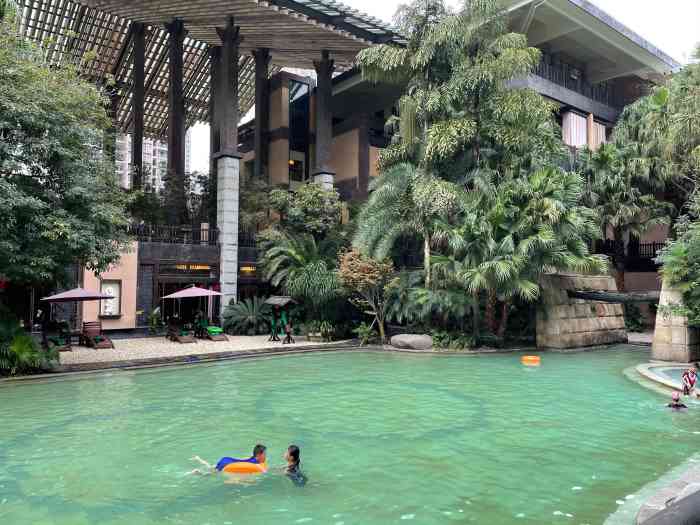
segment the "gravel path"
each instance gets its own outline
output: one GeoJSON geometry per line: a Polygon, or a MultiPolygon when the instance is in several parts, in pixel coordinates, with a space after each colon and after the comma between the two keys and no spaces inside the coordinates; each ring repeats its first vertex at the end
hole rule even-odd
{"type": "Polygon", "coordinates": [[[164,337],[113,340],[115,349],[95,349],[78,346],[74,346],[72,351],[60,353],[60,365],[67,365],[95,363],[108,363],[156,358],[185,356],[218,353],[226,353],[239,351],[244,352],[267,349],[278,346],[282,349],[301,348],[308,346],[317,346],[325,344],[323,343],[305,341],[303,337],[295,337],[297,343],[283,346],[279,343],[268,342],[268,336],[229,336],[229,340],[225,342],[218,342],[206,340],[199,340],[195,343],[183,344],[166,340],[164,337]]]}

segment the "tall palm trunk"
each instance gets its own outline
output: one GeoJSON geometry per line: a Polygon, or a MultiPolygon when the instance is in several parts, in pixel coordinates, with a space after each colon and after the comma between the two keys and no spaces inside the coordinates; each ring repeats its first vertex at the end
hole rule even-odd
{"type": "Polygon", "coordinates": [[[618,292],[625,292],[625,271],[626,267],[625,262],[625,251],[623,235],[621,231],[614,229],[613,236],[615,243],[615,253],[614,257],[615,277],[618,292]],[[621,248],[618,250],[618,246],[621,248]]]}
{"type": "Polygon", "coordinates": [[[480,337],[480,313],[479,296],[477,292],[473,297],[472,308],[473,328],[473,332],[474,342],[478,345],[480,337]]]}
{"type": "Polygon", "coordinates": [[[502,303],[501,308],[501,318],[499,326],[496,333],[500,338],[504,337],[507,328],[508,318],[509,320],[510,301],[507,300],[502,303]]]}
{"type": "Polygon", "coordinates": [[[496,313],[497,299],[496,295],[493,291],[489,291],[485,309],[485,317],[486,323],[489,329],[492,334],[496,334],[498,327],[496,317],[496,313]]]}

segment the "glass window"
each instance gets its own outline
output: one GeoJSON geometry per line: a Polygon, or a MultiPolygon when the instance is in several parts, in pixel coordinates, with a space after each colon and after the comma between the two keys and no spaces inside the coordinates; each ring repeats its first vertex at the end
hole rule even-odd
{"type": "Polygon", "coordinates": [[[100,301],[100,316],[105,317],[112,317],[121,315],[121,294],[122,284],[120,280],[103,280],[101,283],[101,293],[114,297],[111,299],[104,299],[100,301]]]}

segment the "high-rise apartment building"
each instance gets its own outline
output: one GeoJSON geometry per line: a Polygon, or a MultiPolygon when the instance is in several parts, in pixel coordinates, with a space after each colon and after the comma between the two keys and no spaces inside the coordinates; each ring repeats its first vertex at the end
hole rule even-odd
{"type": "MultiPolygon", "coordinates": [[[[164,188],[164,179],[167,173],[167,156],[168,150],[167,143],[149,138],[145,138],[143,142],[143,162],[144,170],[143,181],[144,187],[160,191],[164,188]]],[[[126,189],[131,187],[130,165],[132,150],[132,134],[120,134],[117,138],[115,157],[116,167],[121,186],[126,189]]],[[[189,129],[186,134],[185,147],[185,173],[191,173],[191,133],[189,129]]]]}

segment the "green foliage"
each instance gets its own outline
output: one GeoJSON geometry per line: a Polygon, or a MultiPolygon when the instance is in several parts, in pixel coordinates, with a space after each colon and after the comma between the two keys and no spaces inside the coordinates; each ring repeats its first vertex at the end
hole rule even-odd
{"type": "Polygon", "coordinates": [[[223,314],[224,321],[223,328],[227,333],[246,335],[260,335],[268,332],[270,306],[265,303],[266,298],[260,297],[254,297],[236,303],[233,299],[225,308],[223,314]]]}
{"type": "Polygon", "coordinates": [[[154,335],[156,334],[160,334],[165,326],[162,318],[160,306],[159,306],[150,311],[147,318],[149,333],[154,335]]]}
{"type": "Polygon", "coordinates": [[[300,234],[294,235],[270,228],[260,233],[258,237],[259,249],[259,262],[265,280],[269,281],[274,287],[281,287],[284,291],[310,310],[314,319],[323,319],[323,307],[340,294],[340,286],[335,269],[335,257],[334,244],[321,241],[317,242],[311,234],[300,234]]]}
{"type": "Polygon", "coordinates": [[[311,233],[318,240],[322,239],[340,224],[341,201],[337,191],[327,191],[319,184],[312,183],[299,186],[295,191],[289,191],[282,189],[273,189],[269,195],[269,203],[271,208],[280,215],[280,228],[292,233],[303,231],[311,233]]]}
{"type": "Polygon", "coordinates": [[[467,350],[475,346],[475,341],[473,337],[458,331],[437,330],[437,331],[432,332],[433,344],[435,348],[446,350],[448,349],[457,351],[462,350],[467,350]]]}
{"type": "Polygon", "coordinates": [[[625,325],[628,332],[643,332],[645,328],[642,318],[642,314],[638,306],[629,303],[624,305],[624,313],[625,325]]]}
{"type": "Polygon", "coordinates": [[[690,326],[700,326],[700,195],[696,194],[692,201],[687,214],[680,219],[677,225],[677,238],[668,242],[658,255],[657,262],[663,264],[660,271],[665,281],[682,292],[683,296],[683,305],[672,305],[667,310],[674,315],[686,315],[690,326]]]}
{"type": "Polygon", "coordinates": [[[361,346],[364,346],[375,340],[377,338],[377,334],[372,326],[364,322],[363,322],[352,331],[356,334],[361,346]]]}
{"type": "Polygon", "coordinates": [[[339,257],[339,268],[338,272],[341,283],[349,291],[349,301],[364,313],[368,313],[374,316],[377,322],[381,341],[385,341],[385,322],[387,310],[386,287],[394,271],[393,264],[388,260],[380,261],[364,255],[355,249],[342,252],[339,257]]]}
{"type": "Polygon", "coordinates": [[[58,353],[52,349],[43,350],[32,336],[23,330],[16,319],[8,312],[3,309],[0,313],[0,375],[13,375],[36,372],[50,368],[52,364],[58,360],[58,353]]]}
{"type": "Polygon", "coordinates": [[[62,278],[65,268],[76,261],[91,270],[102,271],[118,259],[128,240],[126,232],[128,196],[118,187],[114,166],[100,152],[108,122],[105,96],[94,85],[80,78],[75,66],[47,64],[41,50],[17,35],[12,20],[0,20],[0,267],[8,280],[26,283],[52,283],[62,278]]]}

